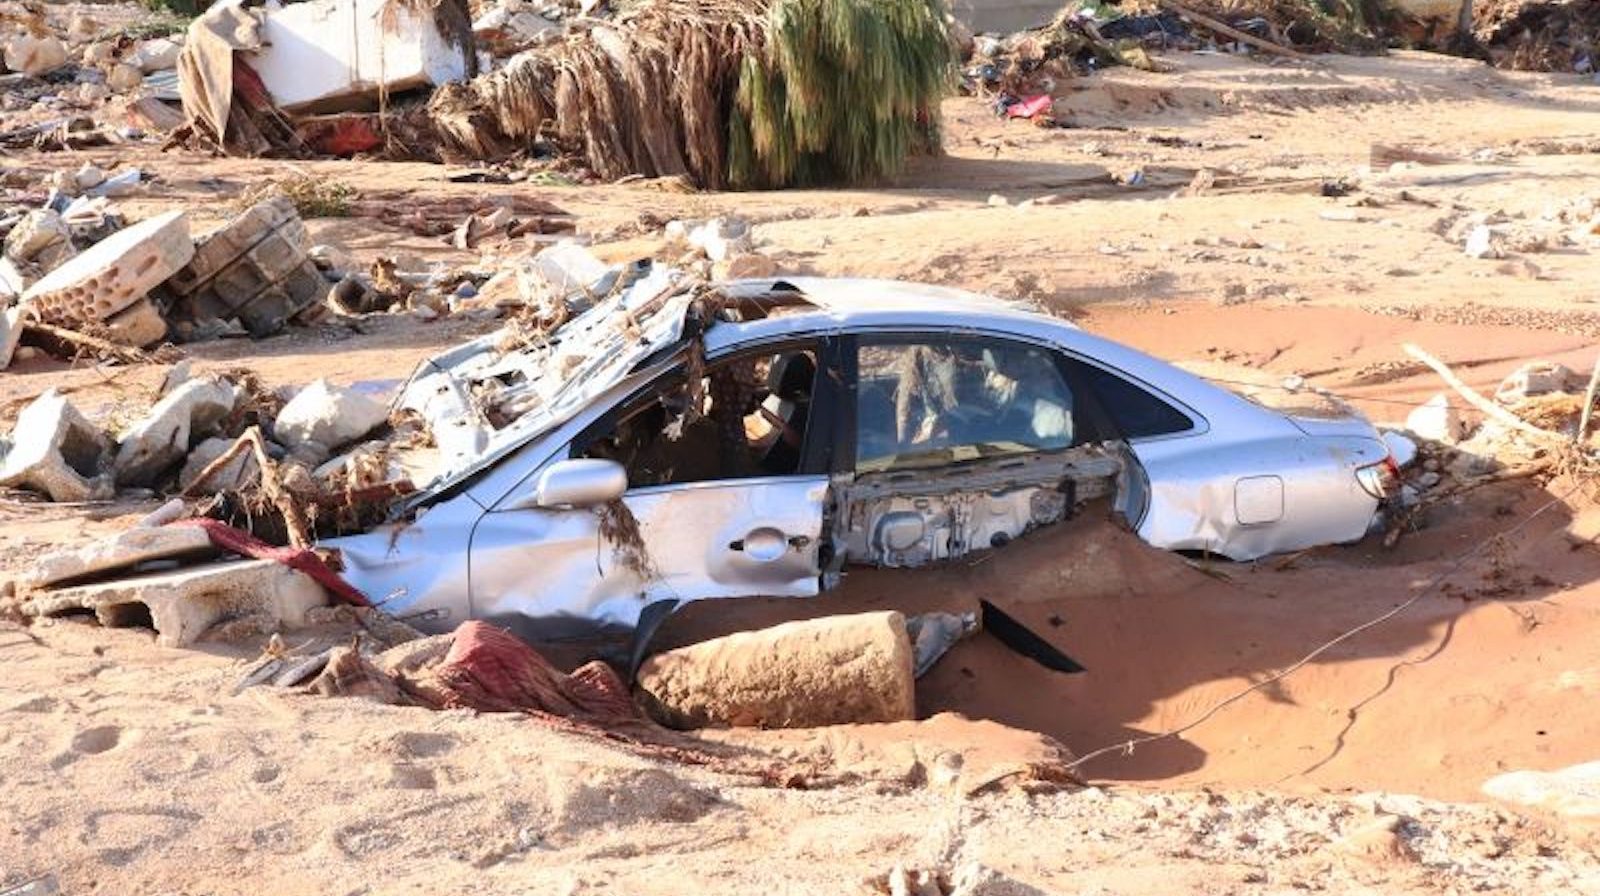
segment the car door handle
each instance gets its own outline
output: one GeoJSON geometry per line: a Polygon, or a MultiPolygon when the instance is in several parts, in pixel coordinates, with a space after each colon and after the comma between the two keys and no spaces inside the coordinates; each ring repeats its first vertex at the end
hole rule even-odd
{"type": "Polygon", "coordinates": [[[810,543],[810,539],[804,535],[790,537],[778,529],[769,527],[761,527],[751,531],[743,538],[730,542],[729,549],[742,552],[758,562],[773,562],[786,555],[790,547],[802,548],[810,543]]]}

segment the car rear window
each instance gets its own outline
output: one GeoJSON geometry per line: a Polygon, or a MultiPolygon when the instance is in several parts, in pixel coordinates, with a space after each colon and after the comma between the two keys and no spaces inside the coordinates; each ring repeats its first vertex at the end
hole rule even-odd
{"type": "Polygon", "coordinates": [[[1090,364],[1078,363],[1083,378],[1099,399],[1103,407],[1124,438],[1143,438],[1182,432],[1194,427],[1193,419],[1163,400],[1117,375],[1090,364]]]}

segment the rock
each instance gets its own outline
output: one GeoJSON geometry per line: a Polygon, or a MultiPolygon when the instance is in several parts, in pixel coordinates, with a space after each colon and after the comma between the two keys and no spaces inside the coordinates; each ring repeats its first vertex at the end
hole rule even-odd
{"type": "Polygon", "coordinates": [[[70,326],[103,321],[139,300],[182,268],[194,254],[194,245],[190,238],[186,213],[176,210],[122,229],[66,262],[24,292],[23,302],[32,305],[44,320],[70,326]]]}
{"type": "Polygon", "coordinates": [[[987,204],[991,207],[1005,207],[1009,205],[1007,198],[999,194],[993,194],[988,197],[987,204]]]}
{"type": "Polygon", "coordinates": [[[388,410],[385,405],[365,395],[348,388],[336,388],[321,378],[303,389],[281,409],[274,426],[276,440],[292,447],[299,442],[315,441],[328,450],[336,450],[366,435],[388,419],[388,410]]]}
{"type": "Polygon", "coordinates": [[[14,261],[24,263],[33,262],[48,270],[57,266],[72,256],[75,251],[71,245],[68,227],[58,213],[51,209],[30,211],[7,235],[4,245],[5,256],[14,261]]]}
{"type": "Polygon", "coordinates": [[[124,436],[116,456],[115,469],[118,484],[133,486],[152,486],[168,471],[186,457],[192,444],[215,429],[234,409],[238,400],[238,389],[230,382],[217,378],[200,378],[187,381],[157,402],[144,419],[124,436]]]}
{"type": "Polygon", "coordinates": [[[131,58],[132,63],[144,74],[175,69],[182,50],[182,44],[167,38],[155,38],[140,42],[136,47],[131,58]]]}
{"type": "Polygon", "coordinates": [[[14,71],[37,77],[48,74],[64,66],[69,60],[68,48],[62,41],[54,37],[35,37],[28,35],[22,35],[13,38],[7,43],[3,54],[6,67],[14,71]]]}
{"type": "Polygon", "coordinates": [[[1552,772],[1520,771],[1503,774],[1490,779],[1483,784],[1482,791],[1491,798],[1521,805],[1543,809],[1564,817],[1592,822],[1600,821],[1600,762],[1588,762],[1552,772]]]}
{"type": "Polygon", "coordinates": [[[1420,439],[1427,441],[1454,443],[1467,436],[1468,427],[1458,411],[1450,402],[1449,396],[1444,393],[1437,393],[1408,414],[1404,428],[1420,439]]]}
{"type": "Polygon", "coordinates": [[[342,276],[357,270],[358,266],[354,260],[346,251],[339,247],[327,244],[315,244],[307,252],[307,256],[321,271],[342,276]]]}
{"type": "Polygon", "coordinates": [[[1538,361],[1523,365],[1503,380],[1493,396],[1501,404],[1515,404],[1529,397],[1567,391],[1575,376],[1572,370],[1558,363],[1538,361]]]}
{"type": "Polygon", "coordinates": [[[131,578],[35,592],[22,606],[28,615],[48,617],[85,609],[93,611],[101,624],[110,627],[137,625],[148,619],[157,632],[157,643],[166,646],[183,646],[194,642],[208,629],[220,622],[248,616],[267,616],[285,628],[305,626],[308,611],[327,603],[327,594],[314,580],[274,560],[253,560],[208,565],[131,578]]]}
{"type": "Polygon", "coordinates": [[[131,93],[141,88],[143,84],[143,73],[138,67],[124,63],[113,64],[107,74],[106,85],[112,91],[119,94],[131,93]]]}
{"type": "Polygon", "coordinates": [[[713,262],[721,262],[739,253],[746,252],[753,246],[750,224],[743,219],[735,217],[715,217],[688,231],[685,241],[691,246],[700,250],[713,262]]]}
{"type": "Polygon", "coordinates": [[[96,41],[84,47],[81,58],[83,65],[90,68],[102,68],[114,63],[117,58],[117,52],[116,45],[109,41],[96,41]]]}
{"type": "Polygon", "coordinates": [[[85,163],[72,177],[78,189],[84,191],[100,185],[106,180],[106,172],[91,163],[85,163]]]}
{"type": "Polygon", "coordinates": [[[113,447],[110,439],[90,423],[53,387],[33,401],[18,415],[11,446],[0,463],[0,486],[23,486],[42,492],[55,501],[76,502],[109,498],[114,492],[113,479],[106,470],[113,447]]]}
{"type": "MultiPolygon", "coordinates": [[[[254,481],[259,474],[259,468],[253,451],[243,451],[203,484],[208,492],[218,492],[237,489],[254,481]]],[[[178,487],[187,490],[207,467],[218,459],[234,444],[234,440],[222,438],[209,438],[202,441],[190,451],[178,476],[178,487]]]]}
{"type": "Polygon", "coordinates": [[[1330,851],[1339,856],[1377,865],[1411,864],[1420,861],[1416,851],[1406,840],[1400,831],[1405,819],[1392,815],[1381,815],[1374,820],[1363,825],[1344,835],[1330,845],[1330,851]]]}
{"type": "Polygon", "coordinates": [[[127,529],[111,537],[96,540],[78,548],[47,554],[34,560],[18,580],[19,585],[29,588],[44,588],[95,574],[127,569],[151,560],[192,558],[216,554],[206,530],[197,526],[185,525],[127,529]]]}
{"type": "Polygon", "coordinates": [[[645,662],[638,675],[638,687],[652,714],[673,727],[690,728],[718,725],[778,728],[898,721],[915,716],[912,650],[903,615],[897,612],[880,612],[793,622],[754,632],[743,632],[658,654],[645,662]]]}
{"type": "Polygon", "coordinates": [[[1478,225],[1469,232],[1464,244],[1464,254],[1468,257],[1476,259],[1499,259],[1505,257],[1503,236],[1487,225],[1478,225]]]}

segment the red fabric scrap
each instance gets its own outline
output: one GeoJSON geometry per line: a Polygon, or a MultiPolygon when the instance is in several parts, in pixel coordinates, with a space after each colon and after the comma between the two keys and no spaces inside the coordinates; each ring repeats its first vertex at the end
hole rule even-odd
{"type": "Polygon", "coordinates": [[[1021,99],[1007,107],[1007,114],[1009,118],[1017,118],[1030,119],[1050,111],[1053,103],[1052,97],[1046,93],[1021,99]]]}
{"type": "Polygon", "coordinates": [[[407,677],[402,686],[429,703],[446,708],[469,708],[481,711],[544,713],[581,720],[616,722],[641,718],[625,683],[607,664],[593,660],[569,675],[562,673],[528,644],[507,631],[481,621],[470,620],[455,629],[451,645],[440,665],[415,678],[407,677]]]}
{"type": "Polygon", "coordinates": [[[373,606],[368,598],[338,574],[314,551],[308,548],[279,547],[270,544],[245,531],[232,527],[219,520],[207,518],[191,518],[173,522],[168,525],[188,525],[203,528],[215,547],[249,558],[273,560],[307,575],[331,593],[348,604],[361,607],[373,606]]]}

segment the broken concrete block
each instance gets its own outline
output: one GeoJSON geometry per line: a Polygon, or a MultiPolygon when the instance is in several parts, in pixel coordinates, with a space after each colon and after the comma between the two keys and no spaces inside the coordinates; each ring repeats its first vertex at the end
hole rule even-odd
{"type": "Polygon", "coordinates": [[[118,63],[111,66],[107,73],[106,84],[113,91],[120,94],[130,93],[142,87],[144,74],[137,66],[124,63],[118,63]]]}
{"type": "Polygon", "coordinates": [[[57,268],[30,288],[23,296],[23,302],[32,305],[43,320],[70,325],[104,321],[139,300],[186,265],[194,253],[185,212],[173,211],[120,230],[57,268]]]}
{"type": "Polygon", "coordinates": [[[315,0],[281,7],[266,14],[260,33],[262,47],[247,58],[278,106],[292,112],[322,107],[332,108],[350,100],[378,96],[379,90],[396,91],[466,79],[468,60],[461,46],[441,35],[431,8],[390,3],[386,0],[315,0]]]}
{"type": "Polygon", "coordinates": [[[8,367],[16,351],[25,327],[22,317],[23,309],[14,306],[0,313],[0,371],[8,367]]]}
{"type": "Polygon", "coordinates": [[[138,67],[142,73],[147,74],[175,69],[182,50],[182,44],[167,38],[155,38],[140,42],[135,48],[131,58],[132,63],[138,67]]]}
{"type": "Polygon", "coordinates": [[[309,256],[310,239],[291,201],[280,196],[253,206],[228,224],[199,238],[192,260],[167,283],[178,298],[171,310],[176,319],[196,321],[238,319],[251,334],[258,337],[278,332],[290,318],[320,303],[327,293],[329,285],[309,256]]]}
{"type": "Polygon", "coordinates": [[[364,436],[387,420],[389,411],[385,405],[353,389],[335,387],[322,378],[302,389],[282,408],[274,424],[274,435],[278,441],[291,447],[309,441],[314,441],[329,450],[336,450],[364,436]]]}
{"type": "Polygon", "coordinates": [[[55,389],[50,389],[33,401],[19,414],[12,435],[13,444],[0,463],[0,486],[22,486],[42,492],[55,501],[75,502],[110,498],[114,493],[113,479],[106,470],[113,447],[110,439],[92,424],[55,389]]]}
{"type": "Polygon", "coordinates": [[[1503,380],[1495,393],[1495,399],[1502,404],[1514,404],[1533,396],[1567,391],[1575,376],[1571,369],[1558,363],[1537,361],[1523,365],[1503,380]]]}
{"type": "Polygon", "coordinates": [[[148,297],[142,297],[126,308],[103,321],[105,338],[115,343],[136,347],[145,347],[164,340],[168,331],[168,323],[148,297]]]}
{"type": "Polygon", "coordinates": [[[1437,393],[1408,414],[1404,427],[1411,433],[1424,441],[1453,443],[1467,437],[1468,425],[1445,393],[1437,393]]]}
{"type": "Polygon", "coordinates": [[[743,632],[658,654],[645,662],[638,675],[638,686],[652,715],[673,727],[692,728],[718,725],[787,728],[906,720],[915,716],[913,653],[903,615],[892,611],[792,622],[756,632],[743,632]]]}
{"type": "Polygon", "coordinates": [[[44,588],[102,573],[131,568],[139,564],[155,560],[194,558],[216,554],[207,531],[197,526],[185,525],[129,529],[110,537],[96,540],[78,548],[47,554],[35,560],[18,579],[18,585],[27,588],[44,588]]]}
{"type": "Polygon", "coordinates": [[[208,434],[232,412],[238,401],[238,391],[232,383],[216,378],[200,378],[187,381],[160,400],[141,421],[123,437],[114,465],[117,481],[122,485],[150,486],[187,455],[193,442],[208,434]]]}
{"type": "Polygon", "coordinates": [[[25,263],[32,262],[49,269],[59,265],[74,253],[68,228],[59,213],[52,209],[41,209],[29,212],[7,235],[4,245],[5,256],[13,261],[25,263]]]}
{"type": "Polygon", "coordinates": [[[6,67],[12,71],[21,72],[33,77],[38,77],[54,71],[65,65],[69,59],[68,49],[62,41],[52,36],[39,37],[21,35],[11,39],[6,45],[3,54],[6,67]]]}
{"type": "Polygon", "coordinates": [[[120,627],[141,624],[147,619],[157,632],[157,642],[166,646],[183,646],[194,642],[210,627],[226,620],[250,616],[266,616],[288,629],[306,625],[308,611],[327,603],[327,594],[313,579],[273,560],[256,560],[213,564],[110,581],[35,592],[23,603],[23,611],[33,616],[54,616],[78,610],[92,610],[102,625],[120,627]]]}
{"type": "MultiPolygon", "coordinates": [[[[190,451],[178,477],[178,488],[187,490],[209,466],[223,455],[234,444],[233,440],[221,438],[209,438],[201,442],[190,451]]],[[[254,481],[259,474],[259,467],[253,452],[246,451],[239,454],[203,484],[207,490],[217,492],[237,489],[254,481]]]]}

